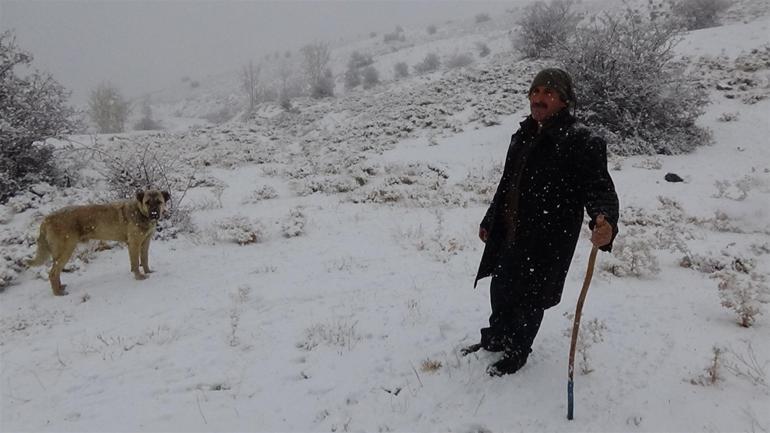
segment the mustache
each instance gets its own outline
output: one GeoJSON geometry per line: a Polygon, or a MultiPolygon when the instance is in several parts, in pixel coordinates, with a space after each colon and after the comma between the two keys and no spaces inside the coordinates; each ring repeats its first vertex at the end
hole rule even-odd
{"type": "Polygon", "coordinates": [[[546,109],[548,105],[542,102],[535,102],[531,103],[531,105],[532,108],[539,108],[546,109]]]}

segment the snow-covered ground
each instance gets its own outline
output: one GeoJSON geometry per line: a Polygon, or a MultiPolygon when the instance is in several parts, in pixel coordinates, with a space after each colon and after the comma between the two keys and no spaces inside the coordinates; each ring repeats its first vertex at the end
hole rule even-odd
{"type": "MultiPolygon", "coordinates": [[[[767,63],[751,72],[755,86],[717,90],[716,84],[729,85],[730,73],[718,68],[703,71],[712,99],[699,123],[713,131],[714,143],[687,155],[613,158],[610,163],[623,211],[614,255],[601,254],[583,314],[584,335],[597,337],[575,377],[575,421],[566,420],[568,330],[591,246],[585,229],[559,305],[547,311],[528,364],[517,374],[493,379],[485,370],[499,355],[482,352],[462,358],[457,349],[477,340],[489,314],[488,279],[471,288],[483,246],[475,234],[498,177],[510,136],[526,112],[523,93],[479,95],[478,113],[455,102],[476,92],[458,71],[357,92],[314,107],[298,102],[300,117],[182,129],[194,120],[166,118],[179,132],[100,137],[94,148],[119,150],[133,143],[151,143],[192,164],[209,165],[186,197],[196,232],[152,242],[149,261],[155,271],[145,282],[132,279],[125,248],[82,253],[63,276],[70,296],[52,297],[44,268],[8,273],[14,281],[0,293],[0,431],[645,431],[770,431],[770,305],[748,329],[738,325],[735,313],[720,305],[718,283],[755,284],[767,290],[770,265],[770,72],[767,63]],[[424,110],[391,112],[401,99],[425,97],[424,110]],[[432,82],[458,87],[441,99],[429,89],[432,82]],[[717,381],[708,380],[715,347],[721,348],[717,381]],[[256,234],[257,243],[237,244],[246,231],[256,234]],[[671,171],[686,181],[672,184],[663,179],[671,171]],[[440,128],[424,128],[426,118],[440,128]],[[242,231],[222,228],[227,221],[242,231]]],[[[60,206],[94,199],[103,193],[104,184],[95,180],[85,186],[21,197],[0,210],[3,255],[30,255],[38,222],[44,214],[60,206]]],[[[767,16],[689,34],[677,50],[681,56],[724,56],[694,65],[726,65],[756,49],[760,59],[770,41],[767,16]]],[[[476,66],[491,76],[505,76],[499,56],[476,66]]],[[[536,66],[508,79],[514,89],[525,86],[536,66]]],[[[421,54],[419,45],[408,48],[416,60],[443,42],[429,41],[421,54]]],[[[84,179],[98,179],[98,170],[86,166],[84,179]]],[[[474,42],[472,34],[461,33],[459,44],[474,42]]]]}

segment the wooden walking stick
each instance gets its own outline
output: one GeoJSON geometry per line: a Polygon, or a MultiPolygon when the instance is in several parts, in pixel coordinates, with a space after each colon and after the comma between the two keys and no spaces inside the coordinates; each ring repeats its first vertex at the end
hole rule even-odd
{"type": "Polygon", "coordinates": [[[582,309],[592,277],[598,248],[594,245],[592,248],[589,258],[587,270],[581,291],[577,303],[573,326],[572,334],[569,357],[568,378],[568,412],[567,416],[568,420],[573,420],[573,384],[574,362],[576,347],[582,309]]]}

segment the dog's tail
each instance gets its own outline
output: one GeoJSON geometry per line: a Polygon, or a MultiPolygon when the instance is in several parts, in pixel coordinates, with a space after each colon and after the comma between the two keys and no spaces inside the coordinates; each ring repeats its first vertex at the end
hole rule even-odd
{"type": "Polygon", "coordinates": [[[46,237],[45,222],[40,227],[39,235],[37,241],[37,245],[36,256],[26,263],[28,267],[37,266],[43,265],[51,256],[50,246],[49,245],[46,237]]]}

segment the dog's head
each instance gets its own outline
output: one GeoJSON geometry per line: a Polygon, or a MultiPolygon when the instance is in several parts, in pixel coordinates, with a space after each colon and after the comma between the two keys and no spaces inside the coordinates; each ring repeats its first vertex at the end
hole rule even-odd
{"type": "Polygon", "coordinates": [[[164,212],[166,207],[166,203],[170,200],[170,195],[167,191],[149,190],[144,191],[140,191],[136,193],[136,198],[139,203],[140,212],[152,220],[158,220],[164,212]]]}

